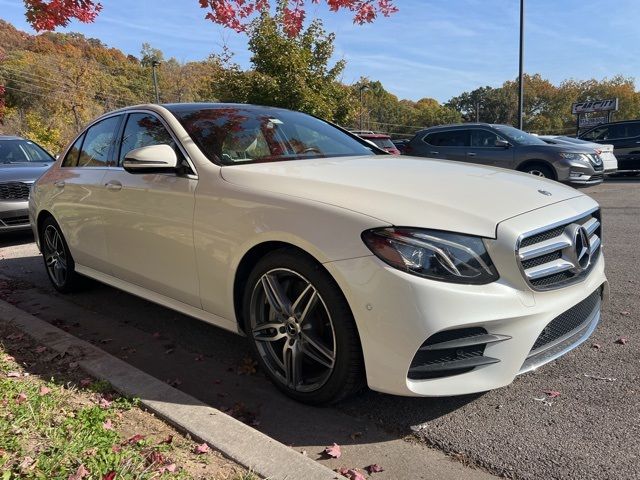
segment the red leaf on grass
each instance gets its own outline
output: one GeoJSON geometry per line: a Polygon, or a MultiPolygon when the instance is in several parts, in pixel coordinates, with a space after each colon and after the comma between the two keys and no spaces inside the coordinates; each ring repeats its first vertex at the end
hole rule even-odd
{"type": "Polygon", "coordinates": [[[544,390],[543,393],[545,393],[550,398],[555,398],[560,396],[562,394],[558,391],[550,390],[544,390]]]}
{"type": "Polygon", "coordinates": [[[122,450],[121,446],[117,445],[112,445],[112,448],[111,448],[114,453],[117,453],[121,451],[122,450]]]}
{"type": "Polygon", "coordinates": [[[335,443],[331,446],[327,446],[324,451],[325,454],[333,458],[340,458],[341,454],[341,449],[339,445],[335,443]]]}
{"type": "Polygon", "coordinates": [[[133,445],[138,443],[145,438],[143,435],[139,434],[135,434],[124,442],[125,444],[129,444],[133,445]]]}
{"type": "Polygon", "coordinates": [[[614,343],[622,345],[626,345],[628,343],[628,339],[625,337],[619,337],[614,343]]]}
{"type": "Polygon", "coordinates": [[[19,393],[16,397],[15,402],[18,404],[20,404],[27,400],[27,397],[25,393],[19,393]]]}
{"type": "Polygon", "coordinates": [[[34,352],[38,354],[44,353],[47,349],[48,348],[44,346],[40,346],[36,348],[35,348],[34,352]]]}
{"type": "Polygon", "coordinates": [[[116,472],[115,471],[111,471],[107,473],[102,477],[102,480],[114,480],[116,476],[116,472]]]}
{"type": "Polygon", "coordinates": [[[110,407],[112,402],[103,397],[101,397],[98,404],[100,408],[107,409],[110,407]]]}
{"type": "Polygon", "coordinates": [[[19,372],[16,372],[12,371],[7,373],[7,377],[12,378],[19,378],[23,375],[19,372]]]}
{"type": "Polygon", "coordinates": [[[107,419],[103,424],[103,428],[106,430],[113,430],[113,426],[111,420],[112,419],[107,419]]]}
{"type": "Polygon", "coordinates": [[[210,447],[205,443],[198,445],[194,448],[194,452],[197,454],[204,454],[209,452],[210,451],[210,447]]]}
{"type": "Polygon", "coordinates": [[[172,473],[176,472],[177,468],[177,465],[174,463],[170,463],[172,464],[167,465],[164,467],[163,467],[165,471],[172,473]]]}
{"type": "Polygon", "coordinates": [[[41,386],[39,392],[40,395],[46,395],[50,393],[51,391],[51,389],[45,386],[41,386]]]}
{"type": "Polygon", "coordinates": [[[366,471],[370,474],[382,472],[385,470],[377,464],[373,464],[366,467],[365,468],[366,471]]]}
{"type": "Polygon", "coordinates": [[[159,444],[171,444],[173,440],[173,435],[168,435],[167,437],[159,442],[159,444]]]}
{"type": "Polygon", "coordinates": [[[85,467],[82,463],[78,468],[74,474],[69,475],[68,480],[81,480],[89,475],[90,473],[85,467]]]}

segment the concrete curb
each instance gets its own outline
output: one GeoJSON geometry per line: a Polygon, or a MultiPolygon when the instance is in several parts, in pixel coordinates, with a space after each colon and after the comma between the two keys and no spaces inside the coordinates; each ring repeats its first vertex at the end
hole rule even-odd
{"type": "Polygon", "coordinates": [[[147,374],[85,341],[79,339],[68,333],[5,302],[0,299],[0,323],[13,325],[54,351],[71,353],[79,356],[78,362],[80,367],[96,378],[107,381],[117,390],[126,395],[138,398],[146,408],[177,428],[190,434],[195,440],[207,443],[234,461],[266,479],[275,480],[301,478],[308,480],[332,480],[339,477],[335,472],[260,432],[147,374]]]}

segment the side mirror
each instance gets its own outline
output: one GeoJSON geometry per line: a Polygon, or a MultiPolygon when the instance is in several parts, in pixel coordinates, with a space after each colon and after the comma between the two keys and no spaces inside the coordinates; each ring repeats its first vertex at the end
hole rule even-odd
{"type": "Polygon", "coordinates": [[[508,148],[511,146],[509,142],[505,140],[501,139],[496,139],[495,142],[495,146],[498,147],[504,148],[508,148]]]}
{"type": "Polygon", "coordinates": [[[165,144],[142,147],[131,151],[127,153],[122,165],[125,170],[130,173],[161,173],[175,171],[178,164],[177,156],[173,148],[165,144]]]}

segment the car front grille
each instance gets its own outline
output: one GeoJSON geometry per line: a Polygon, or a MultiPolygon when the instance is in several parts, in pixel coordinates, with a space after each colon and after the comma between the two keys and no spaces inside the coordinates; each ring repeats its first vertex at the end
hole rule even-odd
{"type": "Polygon", "coordinates": [[[517,260],[528,284],[535,290],[545,290],[559,288],[580,280],[585,277],[596,262],[601,250],[601,223],[599,210],[594,210],[579,217],[526,234],[520,239],[516,252],[517,260]],[[589,239],[585,244],[584,239],[589,239]]]}
{"type": "Polygon", "coordinates": [[[592,164],[595,171],[603,171],[604,167],[602,159],[599,154],[586,154],[589,159],[590,163],[592,164]]]}
{"type": "Polygon", "coordinates": [[[584,300],[562,313],[547,324],[536,340],[520,371],[522,373],[529,371],[562,355],[579,344],[587,338],[595,328],[600,318],[599,314],[602,300],[602,287],[596,290],[584,300]]]}
{"type": "Polygon", "coordinates": [[[6,226],[13,226],[26,225],[30,224],[28,215],[22,215],[18,216],[6,217],[0,218],[0,224],[4,224],[6,226]]]}
{"type": "Polygon", "coordinates": [[[29,184],[21,182],[6,182],[4,183],[0,183],[0,199],[5,200],[27,200],[29,196],[30,186],[29,184]]]}

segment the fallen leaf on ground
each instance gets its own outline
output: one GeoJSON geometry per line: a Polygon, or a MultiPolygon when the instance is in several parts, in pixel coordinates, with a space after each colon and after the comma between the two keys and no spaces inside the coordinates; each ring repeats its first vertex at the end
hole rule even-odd
{"type": "Polygon", "coordinates": [[[121,446],[117,445],[112,445],[112,448],[111,448],[114,453],[117,453],[121,451],[122,450],[121,446]]]}
{"type": "Polygon", "coordinates": [[[18,404],[20,404],[27,400],[27,397],[25,393],[19,393],[16,397],[15,402],[18,404]]]}
{"type": "Polygon", "coordinates": [[[619,314],[623,316],[627,316],[631,315],[630,312],[626,311],[622,311],[618,313],[621,313],[619,314]]]}
{"type": "Polygon", "coordinates": [[[324,451],[325,454],[333,458],[340,458],[341,454],[341,449],[339,445],[335,443],[331,446],[327,446],[324,451]]]}
{"type": "Polygon", "coordinates": [[[19,467],[18,467],[22,473],[26,473],[34,468],[35,464],[35,460],[32,457],[26,456],[19,465],[19,467]]]}
{"type": "Polygon", "coordinates": [[[626,345],[628,343],[628,339],[625,337],[619,337],[614,343],[622,345],[626,345]]]}
{"type": "Polygon", "coordinates": [[[558,391],[550,390],[544,390],[543,393],[544,393],[550,398],[556,398],[560,396],[562,394],[558,391]]]}
{"type": "Polygon", "coordinates": [[[360,472],[358,470],[344,467],[343,468],[337,469],[336,472],[345,477],[350,479],[351,480],[366,480],[366,477],[360,472]]]}
{"type": "Polygon", "coordinates": [[[82,463],[78,468],[74,474],[69,475],[68,480],[81,480],[89,475],[90,473],[85,467],[82,463]]]}
{"type": "Polygon", "coordinates": [[[106,430],[113,430],[113,426],[111,420],[112,419],[108,419],[104,422],[103,423],[103,428],[106,430]]]}
{"type": "Polygon", "coordinates": [[[104,409],[108,409],[111,405],[112,402],[109,400],[103,397],[101,397],[98,403],[99,407],[104,409]]]}
{"type": "Polygon", "coordinates": [[[124,442],[126,444],[128,444],[133,445],[138,443],[145,438],[144,437],[144,436],[140,434],[135,434],[124,442]]]}
{"type": "Polygon", "coordinates": [[[159,444],[171,444],[173,440],[173,435],[168,435],[167,437],[159,442],[159,444]]]}
{"type": "Polygon", "coordinates": [[[116,472],[115,471],[111,471],[107,473],[102,477],[102,480],[114,480],[116,476],[116,472]]]}
{"type": "Polygon", "coordinates": [[[373,464],[366,467],[365,468],[366,471],[370,474],[382,472],[385,470],[377,464],[373,464]]]}
{"type": "Polygon", "coordinates": [[[83,378],[85,379],[81,379],[79,383],[81,387],[87,387],[93,383],[93,380],[90,378],[83,378]]]}
{"type": "Polygon", "coordinates": [[[4,358],[4,360],[8,362],[11,362],[15,361],[15,357],[14,357],[10,355],[5,355],[4,358]]]}
{"type": "Polygon", "coordinates": [[[145,458],[148,466],[163,466],[167,461],[166,457],[161,453],[157,451],[153,450],[148,453],[145,458]]]}
{"type": "Polygon", "coordinates": [[[161,474],[165,472],[174,473],[175,473],[177,469],[177,465],[175,463],[171,463],[169,464],[164,466],[159,469],[158,472],[161,474]]]}
{"type": "Polygon", "coordinates": [[[252,375],[256,373],[258,364],[253,358],[247,356],[243,358],[237,370],[238,375],[252,375]]]}
{"type": "Polygon", "coordinates": [[[44,353],[47,349],[48,348],[44,346],[40,346],[36,348],[35,348],[34,352],[38,354],[44,353]]]}
{"type": "Polygon", "coordinates": [[[198,454],[204,454],[210,451],[210,447],[205,443],[202,444],[198,445],[197,445],[194,450],[195,453],[198,454]]]}
{"type": "Polygon", "coordinates": [[[51,389],[45,386],[41,386],[39,392],[40,395],[46,395],[50,393],[51,391],[51,389]]]}
{"type": "Polygon", "coordinates": [[[19,378],[23,375],[19,372],[12,371],[7,373],[7,377],[12,378],[19,378]]]}

